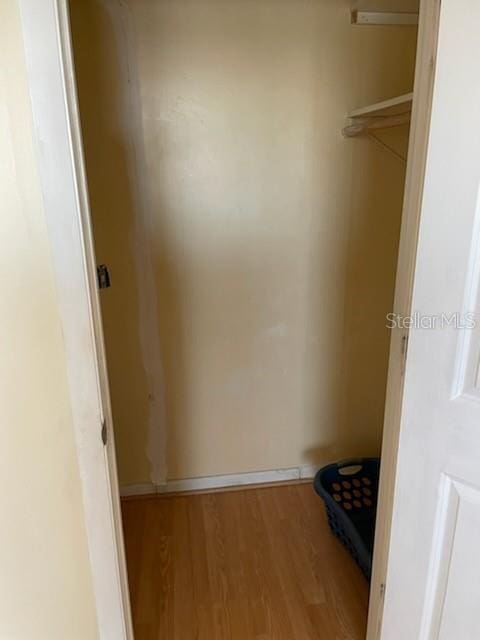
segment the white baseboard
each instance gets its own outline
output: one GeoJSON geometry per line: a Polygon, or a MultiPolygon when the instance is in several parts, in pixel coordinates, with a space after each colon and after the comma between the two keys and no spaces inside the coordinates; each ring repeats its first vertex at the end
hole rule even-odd
{"type": "Polygon", "coordinates": [[[152,494],[162,494],[187,491],[194,491],[261,484],[290,481],[313,478],[320,465],[306,465],[290,468],[232,474],[200,477],[171,480],[162,485],[155,485],[151,483],[129,484],[120,486],[120,493],[122,497],[152,494]]]}
{"type": "Polygon", "coordinates": [[[320,464],[302,465],[300,468],[299,466],[300,476],[301,479],[307,479],[314,478],[317,472],[325,463],[324,464],[320,464]]]}
{"type": "Polygon", "coordinates": [[[157,493],[157,487],[152,483],[139,483],[135,484],[128,484],[120,486],[120,493],[121,497],[126,497],[153,494],[157,493]]]}

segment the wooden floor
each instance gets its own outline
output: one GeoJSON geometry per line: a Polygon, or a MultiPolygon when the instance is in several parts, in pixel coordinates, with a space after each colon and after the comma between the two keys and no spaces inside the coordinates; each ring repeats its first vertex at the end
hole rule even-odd
{"type": "Polygon", "coordinates": [[[365,640],[368,591],[367,583],[354,563],[340,544],[329,532],[322,504],[309,483],[198,495],[128,499],[123,504],[127,560],[136,640],[365,640]]]}

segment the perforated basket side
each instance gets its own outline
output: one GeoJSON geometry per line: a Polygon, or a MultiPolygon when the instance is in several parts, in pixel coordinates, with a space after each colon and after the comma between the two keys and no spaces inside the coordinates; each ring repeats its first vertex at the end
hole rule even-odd
{"type": "MultiPolygon", "coordinates": [[[[370,552],[356,528],[353,522],[337,502],[336,503],[325,488],[324,481],[327,477],[327,486],[336,480],[342,481],[342,477],[336,475],[343,468],[348,465],[360,464],[364,470],[368,469],[372,476],[372,484],[378,484],[379,459],[369,459],[362,459],[348,460],[337,464],[329,465],[318,472],[314,481],[314,489],[324,501],[329,525],[332,532],[343,544],[356,562],[368,580],[370,581],[372,557],[370,552]]],[[[372,515],[373,521],[376,515],[373,509],[372,515]]]]}

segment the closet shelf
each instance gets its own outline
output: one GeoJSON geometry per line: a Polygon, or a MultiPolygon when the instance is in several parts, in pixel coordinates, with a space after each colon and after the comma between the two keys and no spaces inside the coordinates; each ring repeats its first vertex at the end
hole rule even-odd
{"type": "Polygon", "coordinates": [[[410,119],[413,97],[413,91],[375,104],[353,110],[348,115],[350,122],[342,131],[344,136],[349,137],[353,137],[367,133],[373,130],[382,129],[409,123],[410,119]]]}

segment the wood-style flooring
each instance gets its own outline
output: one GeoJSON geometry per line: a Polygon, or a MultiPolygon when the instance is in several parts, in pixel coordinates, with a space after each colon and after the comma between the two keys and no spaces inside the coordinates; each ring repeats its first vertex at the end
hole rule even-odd
{"type": "Polygon", "coordinates": [[[366,581],[344,548],[329,532],[323,505],[308,483],[204,494],[128,499],[122,504],[131,599],[136,640],[365,640],[368,590],[366,581]]]}

